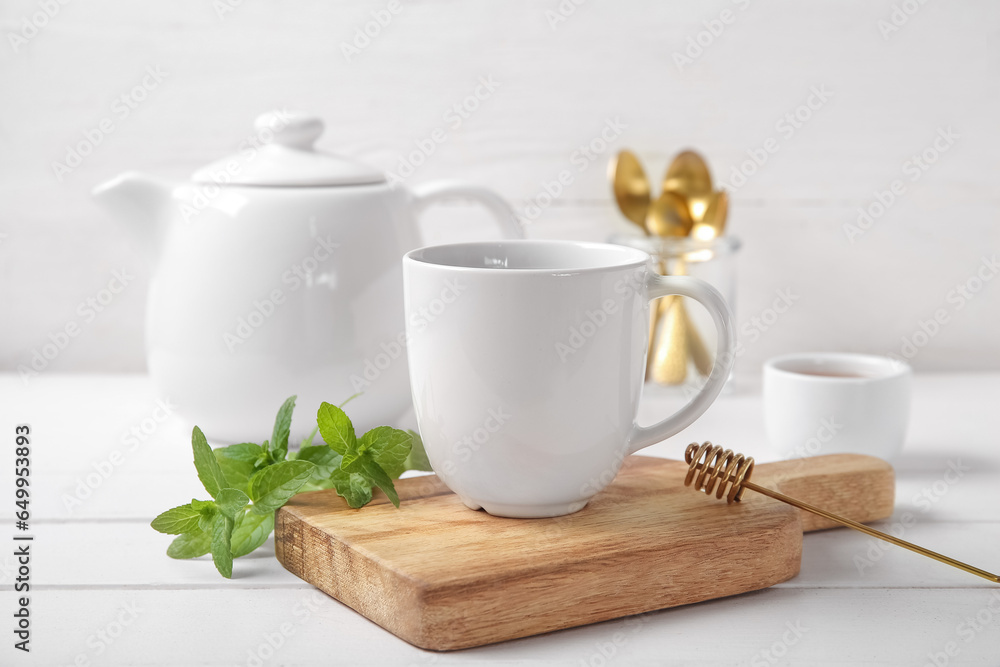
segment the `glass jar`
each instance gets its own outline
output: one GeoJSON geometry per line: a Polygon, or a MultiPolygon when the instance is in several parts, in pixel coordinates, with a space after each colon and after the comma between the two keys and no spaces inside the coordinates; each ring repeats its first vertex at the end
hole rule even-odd
{"type": "MultiPolygon", "coordinates": [[[[687,392],[700,388],[711,371],[717,343],[717,333],[710,313],[695,300],[679,296],[666,296],[651,303],[650,333],[646,381],[665,386],[675,386],[687,392]]],[[[735,313],[736,283],[736,255],[741,246],[740,240],[732,236],[723,236],[708,241],[685,237],[646,237],[617,233],[608,240],[612,243],[629,246],[648,252],[663,275],[686,275],[706,281],[719,291],[735,313]]]]}

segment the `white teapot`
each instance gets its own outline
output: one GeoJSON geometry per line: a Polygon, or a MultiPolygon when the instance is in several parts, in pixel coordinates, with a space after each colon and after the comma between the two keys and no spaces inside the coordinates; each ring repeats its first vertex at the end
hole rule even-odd
{"type": "Polygon", "coordinates": [[[212,163],[194,173],[191,183],[171,184],[130,171],[95,189],[94,197],[135,231],[153,265],[146,321],[147,368],[160,395],[178,406],[178,412],[214,440],[225,442],[260,441],[270,434],[276,410],[287,396],[298,394],[298,416],[293,423],[293,438],[305,437],[321,400],[337,404],[360,392],[348,408],[358,432],[397,420],[411,405],[406,353],[401,264],[403,254],[421,245],[414,215],[445,196],[479,200],[496,218],[505,237],[523,236],[515,212],[501,197],[488,189],[452,182],[431,183],[409,189],[388,183],[384,174],[348,158],[317,152],[311,146],[324,130],[320,119],[279,111],[258,117],[256,139],[243,145],[240,154],[212,163]]]}

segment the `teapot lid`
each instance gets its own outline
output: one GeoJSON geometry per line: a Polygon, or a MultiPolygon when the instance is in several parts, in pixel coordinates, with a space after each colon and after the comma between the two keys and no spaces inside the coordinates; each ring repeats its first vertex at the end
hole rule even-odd
{"type": "Polygon", "coordinates": [[[192,180],[198,183],[224,185],[229,184],[259,186],[335,186],[385,183],[384,174],[364,164],[345,157],[314,151],[313,144],[323,132],[324,124],[319,118],[285,111],[276,111],[261,115],[255,121],[255,133],[242,144],[240,153],[211,163],[194,172],[192,180]]]}

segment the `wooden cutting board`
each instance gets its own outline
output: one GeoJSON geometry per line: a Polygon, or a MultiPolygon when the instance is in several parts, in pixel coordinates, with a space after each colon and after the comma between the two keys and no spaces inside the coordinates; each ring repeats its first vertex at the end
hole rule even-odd
{"type": "MultiPolygon", "coordinates": [[[[451,651],[762,589],[795,576],[799,572],[803,531],[826,529],[835,524],[748,490],[742,503],[729,505],[683,485],[686,463],[632,455],[611,485],[576,514],[548,519],[507,519],[468,509],[434,475],[397,481],[401,507],[396,510],[380,492],[369,506],[354,511],[332,490],[298,494],[276,514],[275,553],[284,567],[411,644],[430,649],[451,651]]],[[[752,477],[755,482],[864,523],[891,516],[894,502],[894,471],[888,463],[874,457],[842,454],[757,465],[752,477]]]]}

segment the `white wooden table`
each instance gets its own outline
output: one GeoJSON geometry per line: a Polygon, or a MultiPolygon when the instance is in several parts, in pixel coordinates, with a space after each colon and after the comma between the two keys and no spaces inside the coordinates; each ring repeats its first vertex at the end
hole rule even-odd
{"type": "MultiPolygon", "coordinates": [[[[805,536],[801,575],[769,590],[455,653],[433,653],[414,648],[286,572],[274,558],[272,543],[236,563],[234,579],[222,580],[209,560],[173,561],[163,553],[170,540],[147,525],[158,512],[204,494],[191,465],[189,426],[176,417],[163,417],[146,376],[42,375],[26,386],[15,375],[0,375],[0,516],[2,520],[0,559],[5,643],[0,650],[1,665],[312,665],[561,664],[573,666],[691,664],[892,664],[897,665],[1000,664],[1000,586],[844,529],[805,536]],[[31,654],[14,650],[12,634],[15,593],[13,459],[15,423],[32,426],[31,654]]],[[[903,537],[992,571],[1000,570],[1000,374],[918,375],[908,444],[896,464],[898,476],[896,515],[882,529],[913,515],[903,537]]],[[[709,439],[767,460],[770,455],[763,433],[758,382],[740,382],[687,432],[648,451],[655,455],[678,457],[687,441],[709,439]]],[[[650,422],[672,399],[654,390],[644,399],[641,418],[650,422]]]]}

